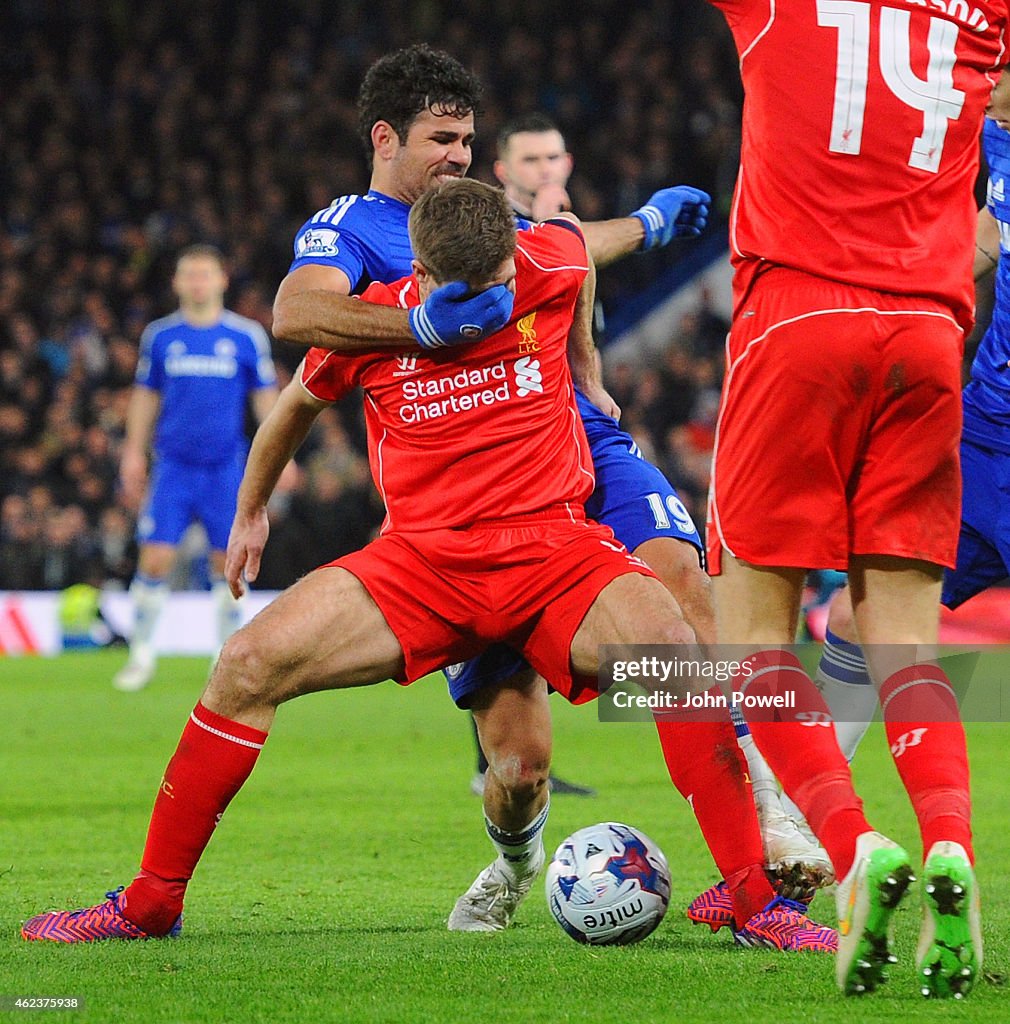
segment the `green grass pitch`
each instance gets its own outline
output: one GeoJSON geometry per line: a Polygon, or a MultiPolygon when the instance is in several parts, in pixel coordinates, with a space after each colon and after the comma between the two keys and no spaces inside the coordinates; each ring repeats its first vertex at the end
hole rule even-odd
{"type": "MultiPolygon", "coordinates": [[[[311,695],[282,708],[260,764],[222,821],[191,886],[181,940],[65,947],[21,942],[19,923],[40,910],[96,903],[107,889],[129,881],[138,863],[155,788],[207,671],[204,660],[167,659],[147,692],[120,695],[108,683],[124,656],[101,653],[46,659],[0,660],[0,765],[0,995],[79,996],[85,1010],[30,1015],[76,1022],[456,1022],[658,1022],[765,1021],[780,1024],[1010,1020],[1010,992],[1004,985],[1010,957],[1010,854],[1007,842],[1007,725],[971,725],[977,843],[985,914],[986,978],[965,1004],[929,1003],[916,994],[911,960],[918,928],[916,901],[911,898],[897,920],[899,963],[887,988],[861,1001],[845,1000],[835,991],[830,958],[736,949],[725,931],[716,936],[684,919],[683,906],[717,876],[688,808],[671,787],[652,728],[635,724],[599,724],[592,707],[574,709],[555,698],[555,760],[559,772],[599,787],[596,800],[555,799],[546,837],[551,848],[573,829],[601,820],[625,820],[652,835],[669,857],[674,880],[671,911],[657,933],[633,948],[590,949],[570,941],[551,920],[539,884],[507,934],[450,935],[444,922],[455,898],[490,859],[478,800],[468,793],[472,756],[468,722],[451,706],[440,678],[404,690],[391,684],[346,693],[311,695]]],[[[857,783],[877,827],[918,849],[915,824],[876,724],[856,760],[857,783]]],[[[833,900],[821,893],[813,905],[814,917],[834,924],[833,900]]],[[[0,1014],[0,1019],[26,1019],[21,1011],[0,1014]]]]}

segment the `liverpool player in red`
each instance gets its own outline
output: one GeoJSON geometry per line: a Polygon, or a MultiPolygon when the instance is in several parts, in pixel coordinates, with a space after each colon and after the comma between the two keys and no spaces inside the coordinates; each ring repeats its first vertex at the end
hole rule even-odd
{"type": "MultiPolygon", "coordinates": [[[[448,175],[462,176],[469,167],[477,88],[474,77],[449,56],[419,45],[381,57],[366,73],[358,100],[359,127],[372,167],[371,186],[364,197],[344,196],[314,215],[296,235],[293,266],[279,287],[274,309],[274,335],[296,342],[340,349],[348,337],[381,338],[410,345],[414,338],[407,312],[353,300],[346,294],[370,281],[389,282],[409,274],[412,255],[406,222],[412,201],[448,175]]],[[[643,559],[669,588],[701,642],[714,640],[714,617],[707,580],[700,571],[691,524],[662,474],[636,455],[631,440],[603,410],[617,411],[602,387],[590,324],[569,335],[569,358],[579,407],[594,459],[596,489],[588,504],[634,554],[643,559]]],[[[773,897],[762,870],[761,836],[747,804],[751,794],[730,721],[687,723],[668,719],[656,722],[672,781],[691,805],[725,882],[703,893],[688,910],[692,920],[735,927],[749,944],[756,940],[752,920],[773,897]]],[[[611,260],[700,230],[697,192],[677,188],[660,191],[633,217],[583,225],[587,247],[595,259],[611,260]]],[[[503,734],[486,726],[492,765],[484,795],[485,819],[496,821],[503,806],[525,806],[525,791],[549,784],[549,751],[537,742],[518,746],[514,730],[503,734]],[[517,774],[510,769],[519,757],[525,769],[517,774]]],[[[536,674],[514,652],[499,645],[449,673],[451,695],[462,703],[485,702],[489,685],[507,686],[503,678],[523,673],[522,689],[529,689],[536,674]]],[[[449,919],[450,928],[505,928],[511,915],[507,907],[481,883],[462,895],[449,919]]],[[[780,848],[771,858],[781,873],[809,875],[810,859],[780,848]]],[[[267,533],[239,521],[232,536],[243,534],[254,551],[261,548],[267,533]]],[[[778,947],[793,948],[794,929],[774,926],[763,934],[778,947]]],[[[523,353],[536,357],[536,323],[527,334],[523,353]]],[[[274,420],[300,410],[281,402],[274,420]]],[[[815,870],[824,878],[824,864],[818,856],[815,870]]],[[[256,556],[251,556],[248,577],[253,579],[256,556]]],[[[432,311],[438,331],[446,330],[432,311]]]]}
{"type": "Polygon", "coordinates": [[[959,371],[964,331],[971,325],[973,193],[983,110],[1006,49],[1007,3],[887,3],[876,0],[712,0],[724,11],[738,46],[746,95],[741,166],[731,221],[735,306],[718,428],[709,517],[710,565],[716,579],[717,625],[721,641],[763,648],[764,672],[754,675],[747,693],[798,688],[806,720],[751,724],[755,740],[829,852],[840,880],[837,899],[841,936],[836,979],[847,994],[870,990],[886,978],[891,914],[913,877],[908,854],[868,825],[831,728],[810,728],[812,711],[828,723],[827,709],[785,645],[793,640],[804,573],[810,566],[849,570],[856,623],[880,696],[894,761],[917,814],[924,848],[924,918],[918,955],[919,985],[926,996],[964,996],[979,976],[982,954],[970,827],[969,777],[964,734],[950,683],[934,661],[942,569],[954,564],[959,508],[959,371]]]}
{"type": "MultiPolygon", "coordinates": [[[[90,909],[39,915],[21,929],[26,938],[72,941],[178,934],[186,885],[223,811],[251,772],[280,703],[307,692],[373,683],[392,677],[406,682],[477,653],[490,642],[508,641],[574,703],[594,697],[600,643],[692,643],[694,638],[668,591],[644,564],[627,553],[608,528],[586,521],[581,506],[593,483],[588,445],[578,417],[567,359],[567,338],[588,268],[585,247],[575,220],[563,219],[523,232],[517,244],[513,216],[501,191],[475,182],[457,181],[429,190],[413,207],[410,220],[416,275],[392,286],[373,284],[365,298],[389,306],[412,307],[411,317],[423,320],[426,301],[441,281],[462,280],[474,291],[513,289],[517,297],[509,325],[476,345],[400,354],[385,352],[350,356],[315,350],[306,362],[301,379],[312,401],[299,421],[305,425],[325,403],[357,383],[365,389],[372,471],[388,510],[381,537],[365,548],[317,571],[293,586],[230,640],[186,728],[157,795],[140,873],[128,888],[90,909]],[[523,354],[519,320],[535,316],[541,345],[535,358],[523,354]]],[[[539,870],[547,796],[542,787],[536,794],[533,821],[507,822],[492,835],[503,859],[512,869],[504,887],[520,891],[539,870]]],[[[518,730],[540,725],[542,690],[500,689],[493,713],[497,727],[518,730]]],[[[244,478],[239,507],[259,511],[276,481],[254,472],[244,478]]],[[[230,544],[228,573],[236,584],[248,553],[230,544]]],[[[254,443],[295,447],[299,436],[278,437],[264,429],[254,443]]],[[[832,946],[835,933],[808,923],[811,939],[832,946]]],[[[253,467],[284,464],[252,457],[253,467]]]]}

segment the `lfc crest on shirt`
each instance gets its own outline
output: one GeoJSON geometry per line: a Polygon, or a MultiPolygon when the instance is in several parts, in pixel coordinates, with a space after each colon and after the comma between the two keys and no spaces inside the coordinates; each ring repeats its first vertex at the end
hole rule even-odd
{"type": "Polygon", "coordinates": [[[540,351],[540,347],[534,325],[536,317],[536,310],[517,321],[516,328],[520,335],[519,348],[519,354],[528,354],[540,351]]]}

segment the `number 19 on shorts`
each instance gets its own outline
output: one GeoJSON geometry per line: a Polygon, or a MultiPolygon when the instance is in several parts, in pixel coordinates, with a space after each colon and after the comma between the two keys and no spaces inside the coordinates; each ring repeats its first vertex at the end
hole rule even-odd
{"type": "Polygon", "coordinates": [[[657,530],[669,530],[673,524],[681,533],[691,535],[696,532],[696,528],[688,510],[680,500],[673,494],[667,495],[665,499],[656,491],[646,496],[652,512],[657,530]]]}

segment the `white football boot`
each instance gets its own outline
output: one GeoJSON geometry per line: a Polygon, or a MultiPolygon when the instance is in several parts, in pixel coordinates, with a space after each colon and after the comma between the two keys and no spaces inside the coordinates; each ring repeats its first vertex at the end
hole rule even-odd
{"type": "Polygon", "coordinates": [[[470,887],[457,901],[448,919],[448,929],[452,931],[487,932],[501,931],[507,928],[517,908],[528,894],[545,861],[545,853],[542,845],[521,874],[517,874],[503,858],[499,857],[480,873],[470,887]]]}
{"type": "Polygon", "coordinates": [[[778,890],[782,896],[809,904],[817,889],[830,885],[836,878],[828,853],[816,842],[811,842],[792,818],[783,812],[761,807],[758,813],[767,870],[780,884],[778,890]]]}
{"type": "Polygon", "coordinates": [[[124,667],[113,677],[112,684],[115,689],[125,692],[137,692],[146,687],[153,677],[156,665],[153,656],[138,653],[136,656],[132,654],[124,667]]]}

